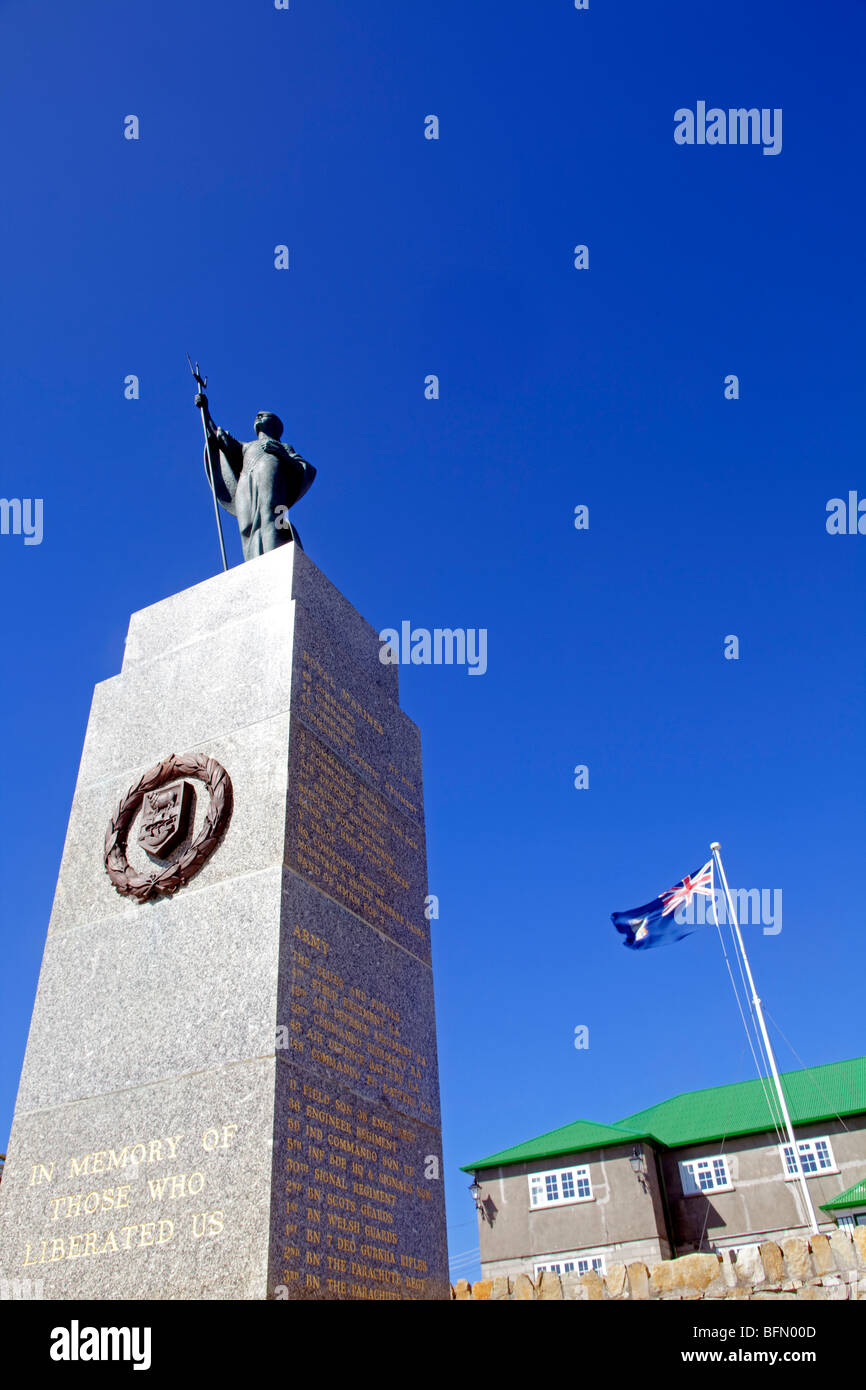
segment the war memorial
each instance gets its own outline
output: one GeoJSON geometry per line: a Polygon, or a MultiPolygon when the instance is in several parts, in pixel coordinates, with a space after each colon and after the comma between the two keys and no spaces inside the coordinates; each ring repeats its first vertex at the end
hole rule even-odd
{"type": "Polygon", "coordinates": [[[207,473],[214,500],[238,520],[245,563],[132,614],[120,673],[95,688],[50,921],[0,1197],[0,1279],[39,1281],[44,1299],[433,1300],[449,1297],[419,732],[399,706],[397,666],[383,661],[378,635],[306,555],[287,513],[314,481],[313,467],[281,442],[282,422],[269,411],[255,417],[256,440],[244,445],[213,423],[198,375],[207,473]]]}

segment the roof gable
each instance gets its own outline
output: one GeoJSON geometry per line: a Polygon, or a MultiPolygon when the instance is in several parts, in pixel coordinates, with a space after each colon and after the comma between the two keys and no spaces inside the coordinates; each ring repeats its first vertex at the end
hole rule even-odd
{"type": "Polygon", "coordinates": [[[830,1211],[866,1205],[866,1179],[860,1181],[828,1202],[822,1205],[821,1209],[830,1211]]]}
{"type": "Polygon", "coordinates": [[[588,1149],[605,1148],[634,1142],[638,1139],[651,1137],[645,1133],[638,1133],[622,1125],[609,1126],[584,1120],[579,1120],[518,1145],[501,1151],[476,1162],[463,1166],[463,1171],[474,1171],[496,1166],[504,1166],[534,1159],[565,1154],[588,1149]]]}

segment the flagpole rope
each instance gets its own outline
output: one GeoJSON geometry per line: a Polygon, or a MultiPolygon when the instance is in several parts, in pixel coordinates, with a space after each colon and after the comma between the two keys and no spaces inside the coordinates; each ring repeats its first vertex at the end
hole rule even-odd
{"type": "Polygon", "coordinates": [[[770,1117],[778,1139],[782,1141],[782,1131],[769,1095],[761,1065],[756,1055],[752,1033],[747,1022],[719,923],[715,900],[715,868],[713,868],[713,890],[711,896],[711,906],[713,917],[738,1009],[752,1056],[758,1078],[761,1084],[770,1117]]]}
{"type": "MultiPolygon", "coordinates": [[[[753,1047],[752,1052],[757,1074],[760,1081],[777,1140],[781,1143],[785,1142],[784,1126],[778,1100],[770,1086],[770,1065],[763,1044],[749,993],[742,960],[740,956],[732,924],[729,919],[729,926],[735,956],[737,960],[741,981],[748,1003],[750,1017],[761,1060],[757,1058],[753,1047]]],[[[742,1020],[751,1044],[752,1034],[744,1016],[736,985],[732,980],[742,1020]]],[[[720,926],[716,916],[716,922],[730,974],[730,966],[725,949],[720,926]]],[[[733,911],[733,905],[726,894],[729,916],[733,911]]],[[[715,916],[715,892],[713,898],[713,910],[715,916]]],[[[715,863],[713,859],[713,872],[715,885],[715,863]]]]}
{"type": "Polygon", "coordinates": [[[812,1070],[807,1066],[770,1012],[765,1009],[766,1015],[784,1041],[819,1094],[821,1098],[830,1108],[830,1112],[837,1118],[844,1129],[850,1133],[849,1127],[842,1116],[835,1112],[829,1097],[812,1074],[812,1070]]]}
{"type": "MultiPolygon", "coordinates": [[[[749,1011],[762,1064],[758,1071],[764,1074],[769,1084],[771,1070],[769,1060],[761,1036],[750,995],[742,958],[740,954],[732,922],[729,921],[729,929],[735,957],[738,967],[744,994],[748,1002],[749,1011]]],[[[783,1120],[777,1098],[772,1090],[765,1089],[769,1108],[774,1121],[778,1139],[783,1142],[783,1120]]]]}

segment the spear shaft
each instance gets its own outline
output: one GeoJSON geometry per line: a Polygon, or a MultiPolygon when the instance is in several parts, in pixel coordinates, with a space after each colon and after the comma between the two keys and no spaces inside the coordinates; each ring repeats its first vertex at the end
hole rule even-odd
{"type": "MultiPolygon", "coordinates": [[[[224,572],[228,569],[218,503],[216,496],[210,438],[208,432],[204,405],[200,409],[204,436],[208,478],[211,490],[222,561],[224,572]]],[[[192,361],[187,352],[190,369],[199,388],[200,393],[204,393],[208,379],[201,376],[198,361],[194,367],[192,361]]]]}

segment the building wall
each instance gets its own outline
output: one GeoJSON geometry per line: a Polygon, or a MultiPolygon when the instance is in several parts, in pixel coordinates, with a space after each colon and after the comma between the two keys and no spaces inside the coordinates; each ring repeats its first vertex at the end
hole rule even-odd
{"type": "Polygon", "coordinates": [[[479,1229],[482,1266],[486,1275],[532,1273],[537,1261],[591,1251],[605,1256],[605,1260],[659,1260],[670,1256],[659,1177],[654,1151],[646,1144],[642,1145],[647,1171],[639,1181],[628,1162],[633,1148],[630,1144],[480,1171],[476,1177],[482,1190],[479,1229]],[[592,1200],[537,1209],[530,1208],[530,1174],[578,1166],[589,1166],[593,1195],[592,1200]]]}
{"type": "Polygon", "coordinates": [[[667,1257],[661,1250],[667,1251],[668,1245],[660,1241],[657,1235],[642,1241],[617,1243],[596,1247],[578,1247],[568,1250],[541,1253],[530,1256],[501,1260],[485,1260],[482,1255],[481,1267],[483,1279],[506,1277],[513,1279],[521,1275],[526,1275],[537,1280],[536,1264],[554,1262],[564,1264],[591,1255],[603,1256],[605,1271],[615,1264],[626,1264],[637,1262],[652,1265],[667,1257]]]}
{"type": "MultiPolygon", "coordinates": [[[[674,1244],[678,1256],[698,1250],[769,1239],[780,1240],[790,1235],[802,1234],[808,1226],[799,1180],[785,1181],[776,1134],[768,1133],[731,1138],[724,1146],[719,1142],[682,1147],[662,1154],[660,1160],[669,1203],[674,1244]],[[734,1190],[684,1196],[678,1165],[684,1159],[714,1157],[723,1152],[728,1159],[734,1190]]],[[[847,1117],[845,1129],[839,1120],[795,1128],[798,1140],[828,1136],[839,1172],[808,1177],[809,1192],[822,1231],[835,1230],[835,1220],[819,1206],[853,1184],[866,1170],[866,1116],[847,1117]]]]}

